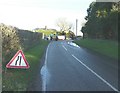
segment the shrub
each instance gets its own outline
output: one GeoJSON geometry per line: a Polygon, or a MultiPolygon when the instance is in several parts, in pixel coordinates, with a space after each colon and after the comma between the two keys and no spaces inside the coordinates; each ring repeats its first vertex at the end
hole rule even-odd
{"type": "Polygon", "coordinates": [[[2,57],[3,67],[5,67],[5,66],[8,62],[14,55],[18,50],[23,49],[21,50],[25,51],[36,45],[40,43],[40,39],[42,38],[42,34],[41,33],[33,32],[26,30],[19,29],[15,27],[4,25],[6,24],[0,24],[0,32],[2,32],[2,57]]]}

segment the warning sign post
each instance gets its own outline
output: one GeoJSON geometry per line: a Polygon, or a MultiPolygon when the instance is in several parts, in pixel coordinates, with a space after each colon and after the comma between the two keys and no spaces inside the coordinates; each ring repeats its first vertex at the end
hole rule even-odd
{"type": "Polygon", "coordinates": [[[28,69],[30,67],[22,51],[23,50],[19,50],[10,61],[6,66],[6,68],[24,68],[28,69]]]}

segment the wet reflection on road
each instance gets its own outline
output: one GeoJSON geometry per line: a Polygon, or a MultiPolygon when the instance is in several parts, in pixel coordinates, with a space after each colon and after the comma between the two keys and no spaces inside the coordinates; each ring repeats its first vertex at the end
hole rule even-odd
{"type": "Polygon", "coordinates": [[[49,73],[46,65],[44,65],[41,70],[40,72],[42,77],[42,91],[46,91],[47,83],[49,82],[50,74],[49,73]]]}

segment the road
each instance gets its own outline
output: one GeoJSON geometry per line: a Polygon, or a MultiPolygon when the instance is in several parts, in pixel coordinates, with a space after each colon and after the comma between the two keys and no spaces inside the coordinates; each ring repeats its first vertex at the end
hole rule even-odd
{"type": "Polygon", "coordinates": [[[41,72],[43,80],[43,91],[118,91],[118,66],[117,64],[118,62],[109,58],[105,57],[81,47],[76,47],[68,44],[68,41],[52,41],[49,45],[46,52],[45,63],[41,70],[41,72]]]}

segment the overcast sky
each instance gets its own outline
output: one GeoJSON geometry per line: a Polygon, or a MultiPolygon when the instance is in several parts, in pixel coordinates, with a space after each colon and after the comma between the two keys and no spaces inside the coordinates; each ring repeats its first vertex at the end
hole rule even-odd
{"type": "MultiPolygon", "coordinates": [[[[0,23],[3,23],[9,25],[15,26],[22,29],[26,29],[31,30],[35,28],[44,28],[46,25],[49,28],[53,28],[58,29],[56,25],[56,20],[59,18],[65,18],[75,26],[75,22],[77,18],[78,20],[78,30],[82,29],[81,28],[81,24],[86,21],[84,19],[84,18],[87,14],[87,11],[86,11],[92,1],[95,1],[93,0],[0,0],[0,23]]],[[[74,26],[74,30],[75,32],[75,28],[74,26]]]]}

